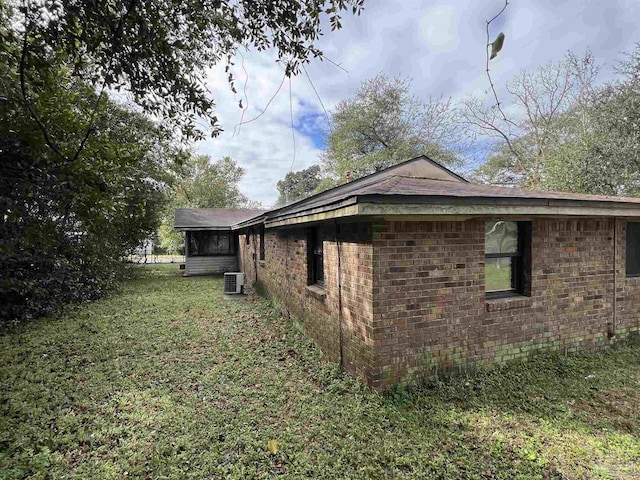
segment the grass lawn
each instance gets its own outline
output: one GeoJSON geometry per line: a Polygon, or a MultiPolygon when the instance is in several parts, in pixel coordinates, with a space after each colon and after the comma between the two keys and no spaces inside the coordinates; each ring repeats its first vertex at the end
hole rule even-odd
{"type": "Polygon", "coordinates": [[[485,266],[485,287],[486,291],[507,290],[511,288],[511,268],[508,266],[503,266],[499,269],[496,263],[486,261],[485,266]]]}
{"type": "Polygon", "coordinates": [[[640,478],[640,347],[623,347],[596,355],[543,357],[529,364],[497,368],[442,382],[432,382],[408,393],[400,390],[383,395],[371,391],[339,373],[334,365],[323,362],[321,353],[265,301],[256,297],[244,302],[226,302],[221,299],[221,278],[182,278],[175,275],[176,265],[143,266],[146,277],[130,282],[121,294],[83,307],[60,318],[49,319],[0,333],[0,478],[195,478],[269,478],[283,475],[292,478],[522,478],[640,478]]]}

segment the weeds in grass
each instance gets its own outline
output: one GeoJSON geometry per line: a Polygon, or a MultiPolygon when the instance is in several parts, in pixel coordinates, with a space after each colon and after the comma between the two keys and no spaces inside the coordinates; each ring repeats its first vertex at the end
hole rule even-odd
{"type": "Polygon", "coordinates": [[[145,266],[145,277],[130,281],[124,292],[57,317],[2,332],[0,339],[0,478],[198,478],[467,478],[471,479],[640,478],[640,346],[626,346],[591,355],[545,355],[525,364],[495,367],[447,379],[430,380],[412,389],[398,388],[384,394],[375,393],[341,373],[334,364],[325,362],[321,352],[268,302],[255,296],[244,302],[223,302],[219,278],[180,278],[172,265],[145,266]]]}

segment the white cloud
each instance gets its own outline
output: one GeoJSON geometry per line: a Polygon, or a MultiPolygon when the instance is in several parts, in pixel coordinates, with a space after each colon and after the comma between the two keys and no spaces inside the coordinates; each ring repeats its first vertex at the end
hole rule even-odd
{"type": "MultiPolygon", "coordinates": [[[[382,73],[393,75],[400,74],[413,79],[414,94],[424,97],[443,95],[459,99],[468,94],[484,95],[488,87],[485,71],[486,20],[502,8],[503,0],[489,0],[481,2],[432,0],[428,2],[379,2],[368,0],[360,18],[345,14],[341,31],[331,32],[327,28],[319,45],[326,55],[349,72],[344,72],[327,61],[314,60],[307,69],[326,108],[331,110],[340,100],[353,96],[361,81],[382,73]]],[[[491,66],[493,79],[499,87],[524,68],[533,69],[547,62],[558,60],[570,49],[579,53],[590,47],[599,62],[605,64],[601,79],[612,79],[615,64],[623,52],[629,52],[640,38],[634,20],[640,17],[640,1],[618,0],[608,2],[540,0],[535,2],[512,2],[491,31],[492,38],[503,30],[506,36],[504,49],[491,66]]],[[[233,128],[242,115],[237,102],[242,98],[245,76],[239,57],[233,69],[238,93],[234,96],[229,89],[222,67],[211,72],[209,84],[217,104],[217,113],[225,131],[218,138],[201,142],[196,149],[217,159],[228,154],[248,171],[241,187],[245,194],[268,205],[277,199],[276,183],[290,170],[293,156],[288,80],[265,113],[257,121],[241,126],[239,135],[233,136],[233,128]]],[[[292,80],[292,103],[296,133],[296,157],[294,169],[305,168],[318,161],[319,149],[314,145],[313,136],[324,124],[322,107],[304,74],[292,80]]],[[[249,75],[247,90],[249,105],[244,120],[249,120],[262,112],[282,80],[283,73],[272,52],[250,52],[245,54],[245,66],[249,75]]]]}
{"type": "Polygon", "coordinates": [[[425,12],[420,20],[419,26],[422,33],[422,37],[430,47],[442,52],[450,52],[456,50],[459,46],[458,19],[461,15],[461,11],[453,5],[449,4],[447,5],[438,5],[429,9],[425,12]]]}

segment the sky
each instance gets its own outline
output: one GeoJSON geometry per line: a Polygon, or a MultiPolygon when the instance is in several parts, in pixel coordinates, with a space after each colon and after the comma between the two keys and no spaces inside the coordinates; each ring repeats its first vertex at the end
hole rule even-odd
{"type": "MultiPolygon", "coordinates": [[[[382,73],[391,76],[399,75],[412,80],[412,92],[420,98],[444,96],[459,101],[472,94],[483,98],[490,94],[485,69],[486,22],[502,8],[504,0],[397,1],[365,0],[365,8],[359,17],[344,13],[341,30],[332,32],[327,27],[318,45],[327,58],[341,66],[315,59],[306,67],[311,83],[305,74],[287,79],[273,52],[242,51],[236,58],[232,71],[236,79],[237,95],[230,91],[223,68],[211,69],[207,82],[216,102],[216,113],[224,130],[220,136],[199,142],[195,147],[198,153],[210,155],[213,161],[230,155],[247,173],[239,186],[244,194],[268,207],[274,204],[278,196],[276,185],[290,170],[301,170],[317,163],[325,144],[326,120],[325,109],[331,112],[340,101],[352,98],[362,81],[382,73]],[[250,122],[238,127],[244,111],[238,106],[241,99],[245,108],[243,120],[250,122]]],[[[503,15],[491,25],[491,40],[501,31],[505,33],[505,45],[497,58],[491,62],[491,74],[498,89],[523,69],[532,70],[551,61],[561,60],[569,49],[581,55],[589,48],[602,68],[599,79],[605,82],[614,78],[616,63],[640,41],[637,21],[640,17],[640,0],[512,0],[503,15]]]]}

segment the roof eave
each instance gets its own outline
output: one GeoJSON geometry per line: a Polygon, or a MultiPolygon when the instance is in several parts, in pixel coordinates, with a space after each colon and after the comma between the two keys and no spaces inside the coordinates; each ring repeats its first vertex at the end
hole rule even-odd
{"type": "Polygon", "coordinates": [[[359,204],[359,214],[370,216],[392,216],[396,215],[407,216],[417,215],[442,216],[468,216],[511,215],[534,216],[569,216],[640,217],[640,204],[619,202],[566,200],[552,199],[519,199],[495,197],[484,197],[480,198],[470,197],[433,197],[413,199],[404,199],[414,201],[393,202],[388,199],[384,202],[374,196],[361,198],[359,204]]]}
{"type": "Polygon", "coordinates": [[[436,205],[482,205],[515,206],[532,206],[598,208],[623,208],[640,210],[640,202],[630,202],[611,200],[598,200],[576,199],[520,197],[488,196],[464,196],[442,195],[405,195],[371,194],[358,196],[360,202],[401,205],[417,204],[436,205]]]}
{"type": "Polygon", "coordinates": [[[227,231],[232,230],[232,226],[202,226],[194,225],[192,226],[174,226],[174,231],[183,231],[204,230],[213,231],[218,230],[227,231]]]}
{"type": "Polygon", "coordinates": [[[267,215],[266,213],[250,219],[249,219],[234,225],[231,228],[234,230],[238,230],[250,227],[252,226],[264,224],[267,215]]]}
{"type": "Polygon", "coordinates": [[[340,219],[360,216],[359,205],[357,204],[351,204],[336,209],[323,211],[307,212],[299,216],[268,220],[265,224],[266,228],[272,228],[314,223],[335,219],[340,219]]]}
{"type": "Polygon", "coordinates": [[[595,216],[640,218],[640,204],[621,202],[567,200],[549,199],[516,199],[492,197],[477,198],[473,197],[426,197],[404,198],[400,201],[383,195],[352,197],[349,204],[335,205],[330,208],[319,208],[297,214],[266,219],[265,226],[271,228],[315,222],[348,217],[391,217],[395,216],[412,217],[464,217],[487,216],[562,216],[591,217],[595,216]],[[380,201],[382,197],[386,201],[380,201]]]}

